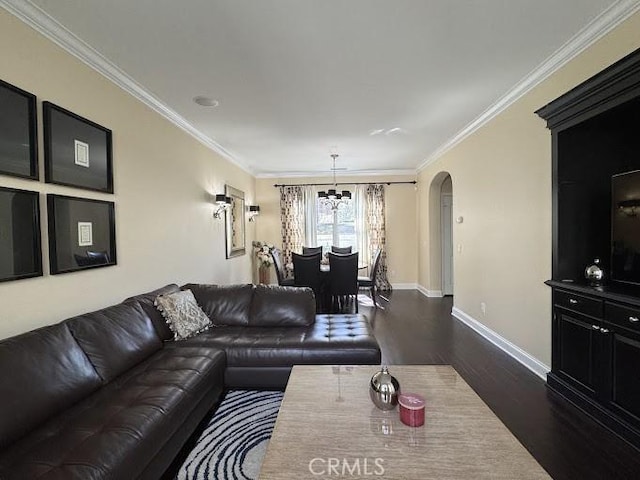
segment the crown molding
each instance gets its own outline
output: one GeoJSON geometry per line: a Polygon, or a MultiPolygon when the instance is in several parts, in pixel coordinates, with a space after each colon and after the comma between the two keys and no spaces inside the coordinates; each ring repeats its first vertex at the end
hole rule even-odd
{"type": "MultiPolygon", "coordinates": [[[[105,57],[42,10],[28,0],[0,0],[0,6],[109,80],[228,161],[257,178],[279,178],[324,176],[325,172],[299,172],[257,173],[222,146],[189,123],[186,119],[163,103],[105,57]]],[[[486,124],[563,66],[640,9],[640,0],[619,0],[599,15],[479,116],[438,148],[414,170],[377,170],[349,172],[346,176],[415,175],[435,161],[452,148],[486,124]]]]}
{"type": "Polygon", "coordinates": [[[250,174],[255,175],[249,166],[235,158],[229,151],[193,126],[182,116],[170,108],[144,88],[127,74],[79,37],[74,34],[37,6],[28,0],[0,0],[0,6],[38,32],[134,97],[203,144],[233,164],[250,174]]]}
{"type": "MultiPolygon", "coordinates": [[[[380,176],[410,176],[415,177],[418,172],[414,169],[398,169],[394,170],[365,170],[343,171],[336,175],[337,180],[343,179],[347,177],[380,176]]],[[[260,179],[277,178],[299,178],[310,177],[314,178],[321,177],[332,177],[333,173],[325,171],[309,171],[305,172],[297,171],[284,171],[282,172],[277,172],[259,173],[255,174],[255,177],[260,179]]]]}
{"type": "Polygon", "coordinates": [[[421,171],[451,149],[497,116],[550,76],[632,15],[640,10],[640,0],[619,0],[601,13],[557,50],[478,117],[467,125],[450,139],[435,150],[425,161],[418,165],[417,172],[421,171]]]}

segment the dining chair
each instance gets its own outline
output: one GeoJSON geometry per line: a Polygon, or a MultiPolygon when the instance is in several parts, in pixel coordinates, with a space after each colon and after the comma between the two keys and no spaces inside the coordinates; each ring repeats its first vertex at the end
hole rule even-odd
{"type": "Polygon", "coordinates": [[[376,309],[378,306],[376,302],[376,281],[378,273],[380,262],[382,250],[378,249],[375,253],[373,259],[372,267],[370,273],[368,277],[358,277],[357,280],[358,284],[358,288],[368,288],[370,291],[370,295],[376,309]]]}
{"type": "Polygon", "coordinates": [[[331,252],[335,253],[344,254],[351,254],[352,252],[352,246],[344,247],[331,246],[331,252]]]}
{"type": "Polygon", "coordinates": [[[341,313],[348,304],[351,297],[353,296],[355,307],[355,312],[358,313],[358,302],[357,298],[358,290],[358,281],[357,277],[358,269],[358,252],[350,254],[337,254],[328,252],[329,266],[329,279],[328,286],[332,301],[332,304],[337,305],[338,311],[341,313]]]}
{"type": "Polygon", "coordinates": [[[323,248],[324,247],[321,246],[317,247],[303,247],[303,251],[302,254],[305,255],[310,255],[319,253],[322,254],[322,250],[323,248]]]}
{"type": "Polygon", "coordinates": [[[280,250],[276,248],[271,249],[271,253],[274,263],[274,267],[277,275],[278,285],[285,286],[294,286],[294,278],[287,278],[286,272],[283,264],[280,250]]]}
{"type": "Polygon", "coordinates": [[[310,287],[314,292],[316,300],[316,307],[319,312],[322,308],[322,279],[320,266],[322,254],[318,253],[310,255],[304,255],[292,253],[294,277],[294,286],[301,286],[310,287]]]}

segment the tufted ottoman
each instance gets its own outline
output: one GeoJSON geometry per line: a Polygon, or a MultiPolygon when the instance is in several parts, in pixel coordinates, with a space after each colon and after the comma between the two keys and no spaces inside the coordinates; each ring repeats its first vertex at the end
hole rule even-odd
{"type": "Polygon", "coordinates": [[[273,327],[229,326],[216,327],[191,339],[167,346],[180,348],[188,346],[207,346],[224,350],[227,358],[227,367],[225,375],[225,383],[228,388],[247,388],[284,389],[293,365],[307,364],[358,365],[376,365],[380,363],[381,357],[380,349],[365,316],[358,314],[316,315],[314,324],[303,327],[273,327]]]}

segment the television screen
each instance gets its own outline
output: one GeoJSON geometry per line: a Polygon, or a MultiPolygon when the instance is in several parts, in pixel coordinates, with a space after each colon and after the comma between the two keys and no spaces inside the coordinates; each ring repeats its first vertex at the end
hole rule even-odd
{"type": "Polygon", "coordinates": [[[612,241],[611,274],[612,280],[629,283],[640,284],[640,171],[634,171],[612,176],[612,241]]]}

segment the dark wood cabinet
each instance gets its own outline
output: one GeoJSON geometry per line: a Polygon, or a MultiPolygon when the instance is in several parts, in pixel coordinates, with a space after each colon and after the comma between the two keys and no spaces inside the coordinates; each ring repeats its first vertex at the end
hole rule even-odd
{"type": "Polygon", "coordinates": [[[630,295],[628,286],[623,294],[617,287],[593,287],[550,280],[546,283],[553,287],[552,342],[552,370],[548,375],[548,386],[591,414],[640,448],[640,320],[640,296],[630,295]]]}
{"type": "Polygon", "coordinates": [[[608,375],[604,386],[606,394],[605,401],[610,409],[631,424],[640,427],[640,333],[627,330],[614,324],[605,323],[606,337],[604,352],[608,375]]]}
{"type": "Polygon", "coordinates": [[[599,388],[600,376],[598,370],[601,353],[601,336],[599,323],[588,318],[557,307],[555,314],[557,324],[556,349],[558,353],[557,358],[556,372],[563,380],[586,393],[594,396],[599,388]]]}
{"type": "Polygon", "coordinates": [[[552,153],[552,279],[546,283],[552,287],[552,369],[547,378],[547,386],[554,392],[560,394],[635,445],[640,449],[640,286],[609,281],[612,248],[611,231],[613,213],[611,179],[615,175],[640,169],[640,136],[637,132],[640,121],[640,49],[537,111],[551,131],[552,153]],[[600,258],[606,281],[603,286],[588,286],[584,276],[585,268],[600,258]]]}

